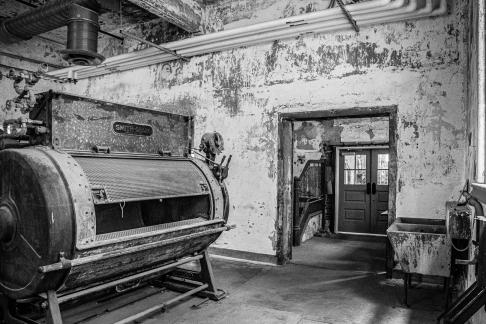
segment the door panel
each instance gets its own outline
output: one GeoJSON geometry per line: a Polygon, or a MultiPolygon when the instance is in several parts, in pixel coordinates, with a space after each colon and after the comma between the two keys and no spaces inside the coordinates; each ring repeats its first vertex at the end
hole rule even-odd
{"type": "Polygon", "coordinates": [[[346,201],[351,202],[361,202],[365,203],[367,198],[365,194],[363,192],[351,191],[350,192],[349,190],[344,192],[345,198],[346,201]]]}
{"type": "Polygon", "coordinates": [[[371,196],[371,220],[372,220],[370,232],[376,234],[385,234],[388,223],[388,214],[384,212],[388,211],[388,174],[389,154],[389,150],[381,150],[375,149],[371,151],[371,177],[372,185],[375,184],[376,190],[373,190],[371,196]]]}
{"type": "Polygon", "coordinates": [[[343,232],[385,234],[388,223],[388,215],[385,213],[388,209],[388,161],[389,157],[388,150],[384,149],[367,149],[365,150],[353,150],[341,151],[340,155],[339,176],[339,200],[338,231],[343,232]]]}
{"type": "Polygon", "coordinates": [[[339,194],[341,198],[339,206],[339,213],[342,217],[338,217],[338,230],[345,232],[355,232],[364,233],[368,231],[370,219],[370,197],[367,193],[367,184],[369,183],[370,153],[367,149],[362,151],[342,151],[340,159],[340,179],[339,194]]]}

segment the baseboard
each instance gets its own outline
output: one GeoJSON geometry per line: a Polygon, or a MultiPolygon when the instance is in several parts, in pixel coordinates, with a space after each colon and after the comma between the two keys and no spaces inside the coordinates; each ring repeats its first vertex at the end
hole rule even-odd
{"type": "Polygon", "coordinates": [[[209,247],[208,251],[212,255],[220,256],[229,258],[252,261],[254,262],[265,263],[276,265],[277,263],[277,257],[270,255],[251,252],[237,250],[229,249],[214,247],[209,247]]]}
{"type": "Polygon", "coordinates": [[[349,240],[363,241],[370,242],[385,242],[389,239],[385,236],[375,236],[363,234],[338,233],[337,234],[333,234],[333,238],[349,240]]]}

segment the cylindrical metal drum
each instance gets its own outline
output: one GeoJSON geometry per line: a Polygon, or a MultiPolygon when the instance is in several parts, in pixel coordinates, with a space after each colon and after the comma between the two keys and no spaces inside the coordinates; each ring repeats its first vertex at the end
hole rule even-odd
{"type": "Polygon", "coordinates": [[[48,290],[71,291],[92,286],[154,268],[182,257],[202,251],[215,241],[225,228],[228,210],[226,190],[202,161],[189,158],[175,158],[141,154],[67,153],[44,147],[23,148],[0,151],[0,291],[12,299],[25,298],[48,290]]]}

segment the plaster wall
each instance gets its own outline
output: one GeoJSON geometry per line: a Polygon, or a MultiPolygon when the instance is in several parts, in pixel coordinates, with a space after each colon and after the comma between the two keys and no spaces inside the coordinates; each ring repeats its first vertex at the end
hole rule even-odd
{"type": "MultiPolygon", "coordinates": [[[[12,44],[4,44],[0,42],[0,71],[4,75],[8,74],[11,68],[18,72],[23,70],[32,71],[37,71],[41,62],[48,63],[50,71],[54,66],[59,67],[67,65],[62,59],[58,51],[64,48],[62,45],[36,37],[30,40],[12,44]],[[3,52],[26,58],[26,60],[4,55],[1,52],[3,52]]],[[[13,86],[13,81],[4,77],[0,79],[0,124],[5,119],[14,116],[18,117],[16,113],[10,111],[6,111],[5,104],[8,99],[12,99],[17,96],[13,86]]],[[[40,80],[34,88],[35,92],[43,92],[52,89],[56,90],[62,88],[61,84],[46,80],[40,80]]]]}
{"type": "Polygon", "coordinates": [[[298,121],[294,122],[294,143],[293,166],[293,175],[298,177],[301,173],[307,160],[317,160],[321,158],[321,153],[322,145],[334,146],[355,145],[387,144],[389,139],[389,126],[388,117],[368,117],[366,118],[342,118],[322,120],[298,121]]]}
{"type": "MultiPolygon", "coordinates": [[[[206,131],[219,131],[225,139],[225,154],[234,154],[227,183],[231,200],[230,223],[238,225],[236,229],[224,234],[217,243],[217,247],[274,255],[277,247],[277,203],[278,119],[280,113],[394,105],[398,105],[398,155],[397,216],[444,218],[445,201],[456,199],[465,177],[466,126],[468,6],[467,0],[451,1],[450,14],[442,17],[380,25],[362,29],[359,35],[351,31],[313,35],[195,57],[188,62],[172,62],[85,80],[74,86],[66,86],[67,91],[98,98],[145,106],[152,109],[195,114],[195,141],[206,131]]],[[[258,1],[249,11],[231,11],[232,17],[228,18],[229,12],[221,14],[223,24],[245,18],[247,25],[258,20],[254,14],[265,9],[269,17],[277,18],[287,14],[275,1],[258,1]]]]}

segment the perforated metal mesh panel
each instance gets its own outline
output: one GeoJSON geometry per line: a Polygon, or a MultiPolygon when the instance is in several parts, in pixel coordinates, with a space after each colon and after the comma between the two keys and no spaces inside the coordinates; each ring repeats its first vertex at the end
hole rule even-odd
{"type": "Polygon", "coordinates": [[[108,233],[102,234],[96,236],[96,241],[103,241],[133,235],[147,233],[162,230],[173,228],[182,227],[180,226],[190,225],[198,223],[203,223],[207,221],[206,219],[202,218],[197,218],[175,222],[144,227],[128,230],[108,233]]]}
{"type": "Polygon", "coordinates": [[[126,201],[145,200],[161,198],[200,195],[209,193],[209,185],[203,175],[192,162],[185,160],[151,160],[123,158],[78,157],[74,156],[84,170],[93,189],[101,189],[105,192],[99,197],[94,196],[95,204],[113,203],[126,201]]]}

